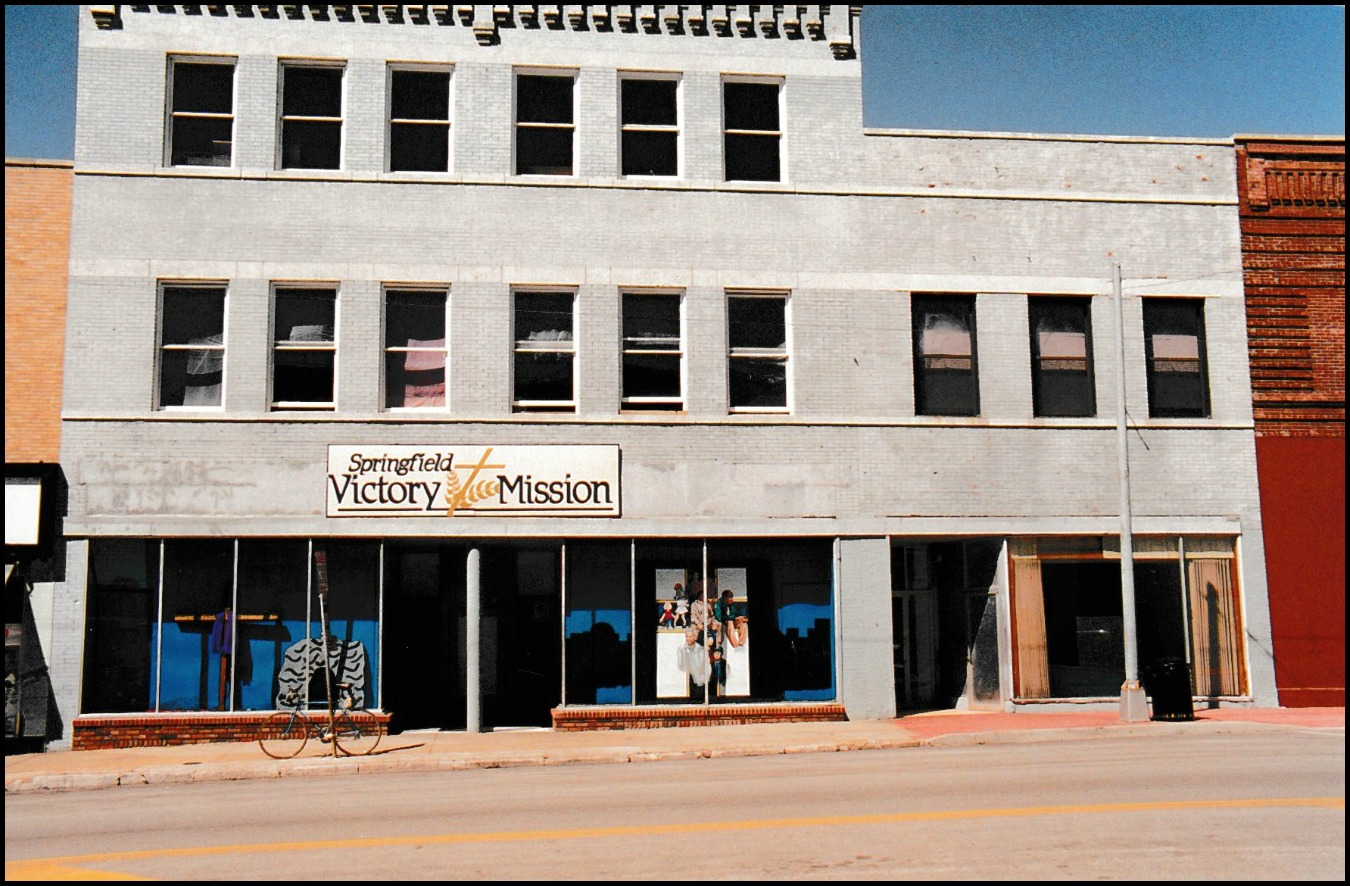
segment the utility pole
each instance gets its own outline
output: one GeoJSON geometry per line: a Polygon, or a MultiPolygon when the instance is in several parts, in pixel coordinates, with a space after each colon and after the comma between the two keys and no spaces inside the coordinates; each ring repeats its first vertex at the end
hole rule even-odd
{"type": "Polygon", "coordinates": [[[1130,488],[1127,429],[1124,313],[1120,266],[1117,262],[1113,267],[1113,292],[1117,316],[1117,365],[1116,369],[1118,468],[1120,507],[1120,558],[1125,679],[1121,689],[1119,716],[1125,722],[1145,721],[1149,718],[1147,698],[1139,680],[1132,535],[1132,510],[1130,488]]]}

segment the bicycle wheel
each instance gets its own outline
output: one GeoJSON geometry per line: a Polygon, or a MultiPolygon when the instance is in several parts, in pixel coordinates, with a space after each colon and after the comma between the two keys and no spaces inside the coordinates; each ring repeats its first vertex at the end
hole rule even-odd
{"type": "Polygon", "coordinates": [[[308,719],[300,712],[279,711],[268,716],[261,726],[258,742],[264,753],[274,759],[289,759],[298,755],[307,743],[310,731],[308,719]]]}
{"type": "Polygon", "coordinates": [[[383,732],[380,722],[374,714],[364,710],[342,711],[335,718],[335,739],[340,752],[349,756],[369,755],[380,742],[383,732]]]}

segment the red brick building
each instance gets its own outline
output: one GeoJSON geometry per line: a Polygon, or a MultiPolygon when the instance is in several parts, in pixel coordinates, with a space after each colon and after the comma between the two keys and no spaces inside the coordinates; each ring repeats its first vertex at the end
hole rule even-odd
{"type": "Polygon", "coordinates": [[[1344,139],[1236,136],[1239,200],[1259,480],[1265,538],[1277,685],[1282,706],[1345,705],[1345,236],[1344,139]]]}
{"type": "Polygon", "coordinates": [[[6,462],[57,462],[59,453],[60,414],[73,165],[70,161],[6,159],[5,191],[5,458],[6,462]]]}

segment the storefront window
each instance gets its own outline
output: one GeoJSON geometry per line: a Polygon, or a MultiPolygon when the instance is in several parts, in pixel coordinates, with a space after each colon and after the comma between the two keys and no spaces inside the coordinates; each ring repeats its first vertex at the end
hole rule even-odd
{"type": "Polygon", "coordinates": [[[157,673],[160,685],[159,710],[229,710],[234,709],[228,689],[235,641],[233,603],[234,541],[228,540],[169,539],[164,542],[163,601],[157,673]]]}
{"type": "Polygon", "coordinates": [[[160,542],[134,539],[95,539],[89,543],[88,591],[88,613],[86,625],[82,711],[90,713],[141,712],[152,709],[151,668],[159,567],[160,542]]]}
{"type": "Polygon", "coordinates": [[[631,580],[631,545],[627,543],[568,544],[567,551],[566,609],[565,617],[566,704],[627,704],[633,702],[631,580]]]}
{"type": "Polygon", "coordinates": [[[234,677],[241,708],[245,710],[269,710],[279,706],[277,693],[279,677],[295,664],[287,655],[297,644],[305,641],[308,620],[306,586],[308,542],[293,540],[240,540],[239,557],[237,632],[234,677]]]}
{"type": "MultiPolygon", "coordinates": [[[[316,598],[310,608],[311,623],[308,642],[300,648],[293,646],[287,654],[295,663],[292,674],[283,674],[298,688],[295,678],[303,669],[299,663],[308,662],[311,674],[316,673],[315,665],[322,661],[320,613],[325,611],[328,621],[329,646],[327,660],[337,682],[350,684],[357,706],[378,707],[377,686],[380,546],[378,542],[352,542],[332,540],[315,540],[314,545],[316,564],[314,589],[319,591],[317,563],[321,554],[326,563],[328,595],[322,607],[316,598]]],[[[327,704],[326,689],[320,672],[317,679],[311,677],[308,696],[312,704],[327,704]]]]}
{"type": "Polygon", "coordinates": [[[709,676],[707,653],[706,614],[703,579],[704,557],[703,544],[698,542],[656,543],[638,541],[635,546],[634,605],[637,616],[637,629],[634,633],[637,679],[636,694],[638,703],[704,703],[709,676]],[[665,619],[666,603],[670,605],[671,619],[665,619]]]}
{"type": "Polygon", "coordinates": [[[833,635],[832,555],[829,541],[756,541],[708,543],[708,545],[637,543],[635,576],[637,700],[644,703],[732,703],[744,701],[828,700],[835,697],[833,635]]]}

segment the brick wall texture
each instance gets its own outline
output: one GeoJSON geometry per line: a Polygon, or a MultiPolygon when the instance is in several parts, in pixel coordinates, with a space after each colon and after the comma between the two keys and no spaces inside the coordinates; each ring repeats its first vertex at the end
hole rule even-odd
{"type": "Polygon", "coordinates": [[[5,171],[5,462],[57,462],[59,454],[60,414],[71,212],[72,163],[7,159],[5,171]]]}
{"type": "Polygon", "coordinates": [[[1239,140],[1237,152],[1242,243],[1257,450],[1278,695],[1285,706],[1345,705],[1345,448],[1344,444],[1345,318],[1345,229],[1344,140],[1239,140]]]}

